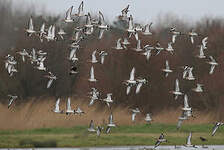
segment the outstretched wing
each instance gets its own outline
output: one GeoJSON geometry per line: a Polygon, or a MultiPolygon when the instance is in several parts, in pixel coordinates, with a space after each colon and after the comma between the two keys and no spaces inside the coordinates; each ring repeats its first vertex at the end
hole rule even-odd
{"type": "Polygon", "coordinates": [[[135,67],[133,67],[131,72],[130,75],[130,80],[134,80],[135,76],[135,67]]]}
{"type": "Polygon", "coordinates": [[[141,88],[143,84],[144,83],[138,83],[138,84],[136,88],[136,94],[138,94],[139,93],[141,88]]]}
{"type": "Polygon", "coordinates": [[[50,88],[53,82],[53,79],[50,79],[47,84],[47,88],[50,88]]]}

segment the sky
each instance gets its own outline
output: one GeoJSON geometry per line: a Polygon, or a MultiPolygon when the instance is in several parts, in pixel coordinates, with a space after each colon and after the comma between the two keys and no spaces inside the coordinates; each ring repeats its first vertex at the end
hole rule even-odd
{"type": "MultiPolygon", "coordinates": [[[[120,14],[121,10],[129,4],[130,6],[130,12],[136,20],[143,23],[153,21],[160,15],[169,13],[174,15],[180,18],[186,18],[191,21],[197,20],[205,16],[220,17],[224,16],[224,10],[223,8],[224,4],[224,0],[84,0],[84,6],[85,12],[97,12],[100,10],[108,20],[112,20],[120,14]]],[[[73,11],[76,11],[78,7],[82,0],[15,0],[13,1],[16,5],[19,4],[25,4],[28,6],[32,4],[35,4],[37,11],[45,8],[47,12],[58,14],[65,14],[66,10],[71,6],[75,6],[73,11]]]]}

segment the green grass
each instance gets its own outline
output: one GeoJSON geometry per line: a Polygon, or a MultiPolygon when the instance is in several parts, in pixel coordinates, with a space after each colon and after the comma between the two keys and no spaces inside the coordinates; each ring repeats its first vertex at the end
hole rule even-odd
{"type": "Polygon", "coordinates": [[[204,143],[208,145],[213,144],[218,144],[216,145],[224,144],[224,128],[220,128],[217,133],[213,138],[211,135],[212,125],[205,124],[197,125],[183,125],[181,129],[177,131],[176,129],[176,125],[160,124],[154,124],[150,125],[142,125],[120,126],[112,129],[112,133],[107,135],[103,133],[100,138],[95,135],[97,134],[89,134],[87,131],[87,126],[78,126],[71,128],[44,128],[28,130],[8,130],[0,131],[0,148],[9,147],[71,147],[76,147],[99,146],[108,146],[131,145],[152,145],[155,143],[155,139],[163,132],[168,140],[167,145],[180,145],[184,144],[188,135],[191,130],[193,134],[192,143],[198,145],[202,144],[199,138],[200,136],[204,137],[208,139],[208,141],[204,143]]]}

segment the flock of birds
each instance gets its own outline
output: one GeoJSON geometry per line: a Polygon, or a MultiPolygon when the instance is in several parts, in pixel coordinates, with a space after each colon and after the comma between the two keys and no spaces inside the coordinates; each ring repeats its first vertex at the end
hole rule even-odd
{"type": "MultiPolygon", "coordinates": [[[[166,48],[162,47],[158,41],[155,46],[147,45],[141,48],[141,41],[138,35],[142,34],[146,36],[152,36],[151,27],[152,23],[145,25],[144,27],[138,24],[134,24],[132,15],[128,15],[129,9],[129,5],[121,11],[122,13],[118,18],[122,21],[127,23],[128,27],[125,32],[127,32],[127,37],[123,39],[119,37],[113,50],[127,50],[130,42],[127,40],[133,36],[137,42],[136,48],[133,48],[133,50],[145,56],[148,62],[151,56],[153,51],[155,51],[157,56],[164,51],[166,51],[173,55],[175,51],[172,46],[176,42],[176,38],[186,35],[189,36],[191,42],[193,45],[196,37],[201,36],[192,29],[189,33],[182,33],[178,31],[173,27],[169,30],[172,37],[171,40],[166,48]]],[[[80,47],[80,41],[93,34],[95,30],[99,30],[98,38],[102,39],[105,31],[109,30],[110,26],[105,22],[103,14],[99,11],[99,17],[95,19],[91,17],[90,13],[84,14],[84,4],[82,1],[76,14],[72,14],[73,6],[68,9],[63,22],[67,24],[76,23],[84,18],[86,19],[85,24],[75,28],[75,33],[71,40],[70,49],[70,53],[68,58],[71,63],[70,75],[79,73],[78,72],[76,65],[79,60],[76,54],[80,47]]],[[[24,49],[16,53],[19,55],[24,63],[28,59],[35,69],[46,72],[45,78],[49,78],[45,88],[50,88],[54,82],[58,78],[46,67],[44,63],[47,58],[47,52],[33,48],[30,52],[24,49]]],[[[61,27],[56,34],[56,25],[50,25],[46,31],[44,22],[38,31],[35,30],[32,17],[30,17],[28,27],[25,31],[29,37],[38,36],[41,42],[48,41],[46,42],[61,40],[65,40],[65,35],[67,34],[61,27]]],[[[92,106],[97,101],[101,101],[107,105],[111,112],[107,126],[105,130],[106,134],[110,133],[112,128],[116,127],[111,109],[111,105],[113,104],[112,93],[107,93],[107,95],[104,99],[99,98],[100,92],[94,86],[89,93],[90,101],[88,106],[92,106]]],[[[174,95],[174,99],[176,100],[181,96],[183,96],[183,106],[181,115],[178,119],[177,128],[178,130],[185,119],[186,121],[190,117],[194,117],[192,109],[189,105],[188,101],[188,96],[182,92],[179,86],[179,80],[176,78],[175,85],[175,89],[169,92],[174,95]]],[[[129,79],[122,81],[126,86],[126,94],[129,95],[131,88],[136,87],[135,92],[136,94],[140,93],[141,87],[148,83],[148,79],[140,77],[136,78],[135,75],[135,67],[133,67],[130,73],[129,79]]],[[[104,64],[105,58],[109,54],[103,50],[99,52],[96,50],[92,52],[90,63],[92,64],[90,71],[90,75],[88,81],[95,83],[98,81],[95,77],[94,70],[94,64],[99,63],[104,64]],[[99,55],[100,59],[98,62],[96,55],[99,55]]],[[[73,114],[77,114],[81,115],[85,113],[79,106],[76,110],[71,108],[71,98],[68,96],[66,111],[60,110],[60,98],[57,99],[53,112],[58,113],[73,114]]],[[[16,67],[17,63],[16,58],[7,54],[5,62],[5,68],[10,76],[13,76],[18,71],[16,67]]],[[[183,67],[183,79],[192,81],[196,79],[193,73],[193,67],[187,65],[183,67]]],[[[200,59],[204,59],[208,57],[203,53],[207,48],[207,43],[208,37],[204,37],[200,46],[199,53],[196,57],[200,59]]],[[[103,126],[97,126],[95,129],[93,120],[91,120],[88,130],[90,132],[96,132],[98,137],[103,130],[103,126]]],[[[209,56],[210,61],[206,62],[211,66],[209,74],[213,74],[215,68],[218,64],[216,60],[211,56],[209,56]]],[[[162,70],[167,78],[173,71],[169,64],[168,60],[165,61],[165,66],[162,70]]],[[[163,133],[162,133],[157,140],[155,144],[155,148],[159,146],[162,142],[167,142],[163,133]]],[[[135,121],[136,115],[141,113],[140,108],[131,109],[132,113],[131,121],[135,121]]],[[[192,91],[199,93],[203,92],[202,84],[197,83],[195,88],[192,88],[192,91]]],[[[9,100],[8,109],[19,96],[14,95],[8,95],[10,99],[9,100]]],[[[224,124],[218,121],[214,126],[212,133],[212,136],[214,136],[218,128],[224,124]]],[[[190,133],[187,139],[187,144],[184,146],[191,147],[196,147],[191,142],[192,133],[190,133]]],[[[150,113],[147,113],[145,119],[146,122],[150,124],[152,120],[150,113]]],[[[202,137],[200,137],[202,141],[207,140],[202,137]]]]}

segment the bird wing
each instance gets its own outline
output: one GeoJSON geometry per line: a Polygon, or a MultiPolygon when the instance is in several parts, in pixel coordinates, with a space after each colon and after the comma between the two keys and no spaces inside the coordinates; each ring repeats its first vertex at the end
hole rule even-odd
{"type": "Polygon", "coordinates": [[[97,61],[96,58],[95,53],[96,55],[96,51],[97,50],[93,51],[92,56],[92,60],[93,62],[97,61]]]}
{"type": "Polygon", "coordinates": [[[110,131],[111,129],[111,127],[107,126],[106,131],[107,135],[110,131]]]}
{"type": "Polygon", "coordinates": [[[208,57],[210,58],[212,62],[216,62],[214,58],[211,56],[208,57]]]}
{"type": "Polygon", "coordinates": [[[203,38],[202,43],[205,48],[207,44],[208,37],[204,37],[206,38],[203,38]]]}
{"type": "Polygon", "coordinates": [[[14,100],[13,98],[10,98],[8,106],[8,108],[11,106],[14,100]]]}
{"type": "Polygon", "coordinates": [[[50,88],[53,82],[53,79],[50,79],[47,84],[47,88],[50,88]]]}
{"type": "Polygon", "coordinates": [[[131,86],[127,86],[126,92],[127,96],[130,92],[131,88],[131,86]]]}
{"type": "Polygon", "coordinates": [[[181,119],[179,119],[177,125],[177,129],[179,129],[181,127],[183,120],[181,119]]]}
{"type": "Polygon", "coordinates": [[[210,71],[209,74],[213,74],[215,67],[215,65],[211,65],[210,71]]]}
{"type": "Polygon", "coordinates": [[[168,60],[166,60],[166,69],[170,69],[168,60]]]}
{"type": "Polygon", "coordinates": [[[67,111],[71,111],[71,101],[70,96],[67,101],[67,111]]]}
{"type": "Polygon", "coordinates": [[[194,44],[194,37],[192,36],[189,38],[191,39],[191,43],[194,44]]]}
{"type": "Polygon", "coordinates": [[[95,129],[94,128],[94,124],[92,119],[90,122],[89,128],[95,129]]]}
{"type": "Polygon", "coordinates": [[[191,145],[191,143],[192,133],[190,132],[188,137],[187,138],[187,145],[191,145]]]}
{"type": "Polygon", "coordinates": [[[29,30],[33,30],[34,29],[33,25],[33,21],[32,17],[30,17],[29,24],[29,30]]]}
{"type": "Polygon", "coordinates": [[[135,120],[136,113],[132,113],[132,121],[136,121],[135,120]]]}
{"type": "Polygon", "coordinates": [[[184,107],[187,108],[189,107],[188,101],[188,97],[185,93],[184,98],[184,107]]]}
{"type": "Polygon", "coordinates": [[[158,139],[155,144],[154,148],[158,147],[161,143],[158,139]]]}
{"type": "Polygon", "coordinates": [[[104,29],[100,29],[99,31],[99,35],[98,38],[101,39],[102,39],[104,31],[104,29]]]}
{"type": "Polygon", "coordinates": [[[180,91],[179,85],[179,81],[180,80],[176,79],[175,90],[176,91],[180,91]]]}
{"type": "Polygon", "coordinates": [[[137,49],[141,49],[141,40],[138,40],[137,43],[137,49]]]}
{"type": "Polygon", "coordinates": [[[104,63],[105,56],[103,55],[101,55],[101,64],[105,64],[104,63]]]}
{"type": "Polygon", "coordinates": [[[219,127],[217,124],[217,122],[213,128],[212,132],[212,136],[214,136],[219,127]]]}
{"type": "Polygon", "coordinates": [[[96,78],[94,76],[94,69],[92,65],[90,72],[90,78],[92,79],[96,78]]]}
{"type": "Polygon", "coordinates": [[[151,56],[151,50],[148,50],[146,54],[146,56],[147,62],[151,56]]]}
{"type": "Polygon", "coordinates": [[[131,72],[130,75],[130,80],[134,80],[135,76],[135,67],[133,67],[131,72]]]}
{"type": "Polygon", "coordinates": [[[120,48],[121,46],[121,39],[120,37],[117,41],[117,48],[120,48]]]}
{"type": "Polygon", "coordinates": [[[198,55],[203,56],[204,56],[203,46],[201,44],[200,49],[200,54],[198,55]]]}
{"type": "Polygon", "coordinates": [[[143,84],[142,81],[140,84],[139,82],[136,88],[136,94],[138,94],[139,93],[141,88],[143,84]]]}
{"type": "Polygon", "coordinates": [[[66,13],[66,17],[65,18],[69,20],[70,18],[71,20],[71,15],[73,7],[72,5],[67,11],[66,13]]]}
{"type": "Polygon", "coordinates": [[[172,38],[172,43],[175,43],[176,37],[178,35],[174,35],[173,33],[172,38]]]}
{"type": "Polygon", "coordinates": [[[70,60],[74,57],[74,53],[75,54],[77,49],[73,48],[70,52],[69,60],[70,58],[70,60]]]}
{"type": "Polygon", "coordinates": [[[101,25],[105,25],[104,17],[101,11],[99,11],[99,24],[101,25]]]}
{"type": "Polygon", "coordinates": [[[128,25],[129,23],[129,28],[127,29],[132,30],[133,30],[134,26],[133,25],[133,18],[131,14],[129,18],[129,22],[128,25]]]}

